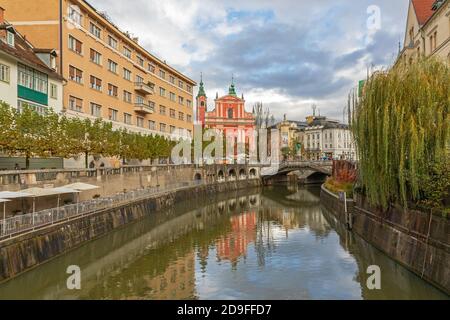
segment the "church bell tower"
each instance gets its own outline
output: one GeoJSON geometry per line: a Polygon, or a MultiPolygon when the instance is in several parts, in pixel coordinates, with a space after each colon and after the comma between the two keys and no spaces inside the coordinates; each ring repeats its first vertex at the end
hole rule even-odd
{"type": "Polygon", "coordinates": [[[207,109],[207,97],[204,88],[203,80],[202,79],[202,74],[198,93],[196,99],[196,121],[203,126],[205,125],[205,116],[207,109]]]}

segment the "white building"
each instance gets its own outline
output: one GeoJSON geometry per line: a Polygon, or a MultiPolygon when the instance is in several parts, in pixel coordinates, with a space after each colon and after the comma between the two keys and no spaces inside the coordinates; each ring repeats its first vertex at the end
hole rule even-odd
{"type": "Polygon", "coordinates": [[[39,49],[35,48],[15,30],[13,26],[4,21],[3,10],[0,11],[0,101],[3,101],[16,108],[21,108],[26,104],[33,108],[39,112],[44,112],[50,108],[57,113],[61,112],[63,104],[63,79],[56,71],[56,51],[49,49],[39,49]]]}
{"type": "Polygon", "coordinates": [[[314,117],[307,127],[304,130],[304,152],[307,159],[312,160],[320,160],[325,158],[334,159],[356,160],[356,155],[355,144],[350,130],[349,129],[348,125],[342,124],[334,120],[329,120],[324,117],[314,117]]]}

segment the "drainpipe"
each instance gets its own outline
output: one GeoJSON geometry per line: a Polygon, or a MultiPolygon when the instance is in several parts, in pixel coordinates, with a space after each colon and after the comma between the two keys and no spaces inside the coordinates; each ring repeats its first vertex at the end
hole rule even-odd
{"type": "Polygon", "coordinates": [[[59,73],[62,77],[63,75],[63,30],[63,0],[59,0],[59,39],[60,67],[59,73]]]}

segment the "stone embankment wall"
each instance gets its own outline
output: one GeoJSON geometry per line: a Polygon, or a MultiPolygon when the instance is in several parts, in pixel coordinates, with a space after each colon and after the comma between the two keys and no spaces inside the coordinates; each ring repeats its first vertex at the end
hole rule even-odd
{"type": "Polygon", "coordinates": [[[170,207],[176,203],[185,200],[235,190],[260,187],[261,183],[259,178],[244,180],[234,181],[197,186],[157,195],[144,200],[126,204],[115,208],[100,211],[50,226],[46,228],[16,237],[0,243],[0,282],[7,280],[78,247],[88,242],[96,239],[116,229],[141,219],[157,211],[170,207]]]}
{"type": "MultiPolygon", "coordinates": [[[[100,188],[79,194],[79,201],[89,200],[95,197],[106,197],[126,191],[158,186],[165,187],[181,182],[192,181],[199,178],[204,182],[210,183],[255,177],[259,177],[260,168],[256,166],[238,165],[206,165],[202,166],[190,165],[157,165],[153,166],[127,166],[119,168],[82,169],[48,170],[6,171],[0,171],[0,191],[18,191],[33,187],[58,187],[77,182],[81,182],[95,185],[100,188]]],[[[8,202],[6,206],[7,216],[16,210],[19,214],[31,212],[33,203],[32,199],[21,199],[14,201],[8,202]]],[[[57,206],[58,201],[57,196],[38,198],[35,202],[36,212],[57,206]]],[[[61,196],[61,204],[78,201],[73,194],[61,196]]]]}
{"type": "MultiPolygon", "coordinates": [[[[449,218],[438,214],[427,213],[415,210],[405,210],[400,207],[391,207],[387,211],[371,207],[363,197],[357,196],[355,201],[351,200],[347,201],[348,212],[351,212],[353,226],[352,230],[391,258],[450,295],[450,247],[449,218]]],[[[341,222],[345,223],[344,203],[335,195],[327,190],[322,185],[321,201],[325,208],[338,218],[341,222]]]]}

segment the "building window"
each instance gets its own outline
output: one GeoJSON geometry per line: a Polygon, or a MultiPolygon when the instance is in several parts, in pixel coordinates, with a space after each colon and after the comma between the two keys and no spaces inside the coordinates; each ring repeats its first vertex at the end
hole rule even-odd
{"type": "Polygon", "coordinates": [[[82,84],[83,80],[83,71],[73,66],[69,66],[69,79],[78,83],[82,84]]]}
{"type": "Polygon", "coordinates": [[[117,49],[118,43],[118,41],[116,39],[109,35],[108,38],[108,44],[111,48],[116,49],[117,49]]]}
{"type": "Polygon", "coordinates": [[[112,84],[108,84],[108,95],[114,97],[118,98],[118,87],[112,84]]]}
{"type": "Polygon", "coordinates": [[[126,102],[131,103],[132,101],[132,94],[129,92],[124,90],[123,100],[126,102]]]}
{"type": "Polygon", "coordinates": [[[164,88],[160,87],[160,95],[161,97],[165,97],[166,95],[166,90],[164,88]]]}
{"type": "Polygon", "coordinates": [[[123,75],[124,79],[129,80],[127,81],[131,81],[131,71],[125,68],[123,70],[123,75]]]}
{"type": "Polygon", "coordinates": [[[127,113],[124,113],[124,123],[130,125],[131,125],[132,121],[132,115],[127,113]]]}
{"type": "Polygon", "coordinates": [[[26,87],[35,91],[46,94],[48,93],[48,78],[47,74],[38,71],[26,66],[19,63],[18,66],[18,84],[24,87],[26,87]]]}
{"type": "Polygon", "coordinates": [[[192,116],[191,115],[187,115],[187,122],[190,123],[192,122],[192,116]]]}
{"type": "Polygon", "coordinates": [[[117,74],[117,72],[118,64],[115,62],[111,60],[108,60],[108,70],[116,74],[117,74]]]}
{"type": "Polygon", "coordinates": [[[10,82],[10,68],[8,66],[1,64],[0,65],[0,81],[2,81],[8,83],[10,82]]]}
{"type": "Polygon", "coordinates": [[[170,126],[170,134],[174,134],[176,129],[176,127],[174,126],[170,126]]]}
{"type": "Polygon", "coordinates": [[[82,42],[78,40],[72,36],[69,36],[69,41],[68,45],[70,50],[74,51],[76,53],[81,55],[82,53],[82,42]]]}
{"type": "Polygon", "coordinates": [[[108,111],[109,113],[109,120],[113,121],[117,121],[118,117],[118,110],[111,108],[110,107],[108,111]]]}
{"type": "Polygon", "coordinates": [[[17,108],[20,113],[25,107],[27,107],[36,112],[43,115],[44,114],[46,114],[48,110],[47,107],[40,105],[34,104],[27,101],[19,100],[17,102],[17,108]]]}
{"type": "Polygon", "coordinates": [[[233,110],[234,109],[230,108],[228,110],[228,119],[233,119],[233,110]]]}
{"type": "Polygon", "coordinates": [[[176,116],[175,110],[174,109],[170,109],[170,116],[171,118],[175,118],[176,116]]]}
{"type": "Polygon", "coordinates": [[[434,50],[436,50],[437,46],[437,31],[435,31],[434,34],[434,50]]]}
{"type": "Polygon", "coordinates": [[[142,57],[138,56],[137,57],[137,62],[139,66],[144,67],[144,59],[142,57]]]}
{"type": "Polygon", "coordinates": [[[7,41],[8,45],[12,46],[13,48],[15,44],[15,36],[13,32],[9,31],[7,31],[7,41]]]}
{"type": "Polygon", "coordinates": [[[92,75],[90,77],[90,87],[95,90],[100,91],[102,91],[102,80],[92,75]]]}
{"type": "Polygon", "coordinates": [[[179,112],[179,120],[184,121],[184,113],[183,112],[179,112]]]}
{"type": "Polygon", "coordinates": [[[141,76],[137,75],[136,78],[136,83],[138,83],[142,84],[144,81],[144,80],[141,76]]]}
{"type": "Polygon", "coordinates": [[[155,73],[155,66],[149,63],[148,66],[148,71],[152,73],[155,73]]]}
{"type": "Polygon", "coordinates": [[[130,59],[131,59],[132,53],[130,49],[126,47],[125,48],[124,46],[123,51],[124,56],[130,59]]]}
{"type": "Polygon", "coordinates": [[[90,58],[91,62],[92,62],[98,65],[101,65],[101,54],[93,49],[90,49],[90,58]]]}
{"type": "Polygon", "coordinates": [[[151,101],[149,101],[149,106],[152,111],[155,111],[155,103],[151,101]]]}
{"type": "Polygon", "coordinates": [[[188,85],[186,85],[186,90],[190,93],[192,93],[192,86],[188,85]]]}
{"type": "Polygon", "coordinates": [[[50,97],[53,99],[57,99],[58,94],[57,89],[57,85],[55,84],[51,84],[50,87],[50,97]]]}
{"type": "Polygon", "coordinates": [[[165,79],[165,72],[162,70],[160,70],[159,73],[160,78],[165,79]]]}
{"type": "Polygon", "coordinates": [[[90,33],[96,37],[96,38],[100,39],[101,37],[101,29],[93,23],[91,21],[90,26],[90,33]]]}
{"type": "Polygon", "coordinates": [[[171,75],[170,75],[169,79],[170,83],[175,84],[175,77],[171,75]]]}
{"type": "Polygon", "coordinates": [[[143,103],[144,105],[144,97],[140,96],[141,95],[136,95],[136,102],[135,100],[136,104],[142,105],[143,103]]]}
{"type": "Polygon", "coordinates": [[[160,131],[162,132],[166,132],[166,124],[162,123],[160,123],[160,131]]]}
{"type": "Polygon", "coordinates": [[[160,106],[160,114],[162,115],[166,115],[166,107],[164,106],[160,106]]]}
{"type": "Polygon", "coordinates": [[[100,118],[101,116],[101,105],[95,104],[96,103],[91,103],[91,114],[92,116],[100,118]]]}
{"type": "Polygon", "coordinates": [[[192,108],[192,102],[190,100],[186,100],[186,106],[190,108],[191,106],[192,108]]]}
{"type": "Polygon", "coordinates": [[[184,85],[183,81],[179,80],[178,83],[178,87],[182,89],[183,89],[184,85]]]}
{"type": "Polygon", "coordinates": [[[175,102],[176,101],[176,97],[175,93],[171,92],[170,93],[170,100],[175,102]]]}
{"type": "Polygon", "coordinates": [[[139,127],[144,127],[144,118],[140,117],[137,117],[136,125],[139,127]]]}
{"type": "Polygon", "coordinates": [[[151,130],[155,130],[156,126],[156,125],[155,121],[150,120],[148,121],[149,129],[151,130]]]}
{"type": "Polygon", "coordinates": [[[180,96],[179,97],[179,104],[182,105],[184,104],[184,98],[180,96]]]}
{"type": "Polygon", "coordinates": [[[75,97],[73,96],[69,96],[69,109],[78,112],[82,112],[82,110],[83,100],[75,97]]]}
{"type": "Polygon", "coordinates": [[[71,5],[69,8],[69,12],[68,17],[71,22],[78,25],[82,25],[82,15],[78,8],[78,7],[71,5]]]}

